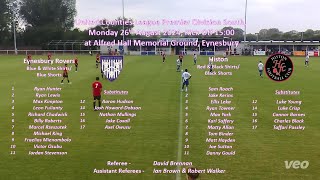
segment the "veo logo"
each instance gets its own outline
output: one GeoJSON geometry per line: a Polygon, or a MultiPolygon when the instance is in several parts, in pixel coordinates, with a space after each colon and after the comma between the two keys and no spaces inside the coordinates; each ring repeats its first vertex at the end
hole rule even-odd
{"type": "Polygon", "coordinates": [[[303,161],[301,162],[297,160],[293,161],[285,161],[284,160],[286,169],[295,168],[293,169],[297,169],[301,168],[299,169],[304,169],[308,168],[309,164],[309,161],[303,161]]]}

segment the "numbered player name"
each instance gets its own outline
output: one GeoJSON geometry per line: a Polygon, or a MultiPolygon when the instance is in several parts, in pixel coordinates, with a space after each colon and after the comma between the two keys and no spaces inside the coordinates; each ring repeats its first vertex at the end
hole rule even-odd
{"type": "Polygon", "coordinates": [[[34,87],[34,91],[38,92],[41,91],[61,91],[62,89],[63,88],[55,87],[34,87]]]}
{"type": "Polygon", "coordinates": [[[39,124],[46,123],[62,123],[62,120],[58,119],[46,119],[36,118],[35,120],[34,118],[34,123],[41,123],[39,124]]]}
{"type": "Polygon", "coordinates": [[[292,113],[294,112],[288,113],[278,113],[274,112],[272,115],[274,116],[272,117],[289,117],[287,116],[294,117],[305,117],[306,116],[305,113],[292,113]]]}
{"type": "Polygon", "coordinates": [[[301,105],[302,103],[302,101],[300,100],[286,100],[280,99],[282,100],[276,100],[276,104],[288,104],[301,105]]]}
{"type": "Polygon", "coordinates": [[[63,109],[63,107],[61,106],[33,106],[33,110],[57,110],[62,111],[63,109]]]}
{"type": "Polygon", "coordinates": [[[40,144],[35,144],[33,145],[34,149],[61,149],[64,147],[62,145],[56,144],[53,145],[53,144],[44,145],[40,144]]]}
{"type": "Polygon", "coordinates": [[[274,123],[295,123],[299,124],[300,123],[304,123],[304,119],[276,119],[275,118],[274,123]]]}
{"type": "Polygon", "coordinates": [[[208,124],[218,123],[221,124],[233,124],[234,122],[234,120],[228,119],[208,119],[208,124]]]}
{"type": "Polygon", "coordinates": [[[42,131],[34,131],[33,134],[35,136],[60,136],[60,137],[64,134],[62,132],[56,131],[46,131],[48,132],[42,131]]]}
{"type": "Polygon", "coordinates": [[[208,151],[207,150],[206,155],[215,156],[234,156],[236,153],[236,151],[224,151],[220,152],[212,151],[208,151]]]}
{"type": "Polygon", "coordinates": [[[70,143],[72,141],[71,138],[25,138],[24,141],[27,142],[33,143],[34,142],[53,142],[66,143],[70,143]]]}
{"type": "Polygon", "coordinates": [[[225,117],[231,117],[232,116],[230,112],[226,113],[216,113],[214,112],[209,114],[211,115],[209,116],[214,117],[222,117],[220,116],[225,117]]]}
{"type": "Polygon", "coordinates": [[[59,126],[44,125],[39,126],[33,125],[29,125],[29,129],[67,129],[67,125],[59,126]]]}
{"type": "Polygon", "coordinates": [[[285,130],[304,130],[305,128],[305,126],[299,125],[296,126],[292,125],[275,125],[273,126],[275,130],[280,130],[278,131],[285,130]]]}
{"type": "Polygon", "coordinates": [[[100,110],[141,110],[142,108],[138,106],[103,106],[96,109],[100,110]]]}
{"type": "Polygon", "coordinates": [[[63,104],[63,100],[51,100],[47,99],[43,100],[34,99],[33,102],[35,104],[63,104]]]}
{"type": "Polygon", "coordinates": [[[56,112],[58,113],[46,112],[40,113],[34,112],[30,112],[29,111],[28,116],[35,117],[33,116],[40,117],[50,116],[55,117],[60,117],[60,116],[64,117],[68,116],[68,113],[66,112],[60,113],[56,112]]]}
{"type": "Polygon", "coordinates": [[[212,97],[219,98],[217,97],[226,98],[233,98],[233,94],[227,93],[221,93],[217,94],[215,93],[211,93],[213,94],[209,94],[208,97],[212,97]]]}
{"type": "Polygon", "coordinates": [[[106,121],[104,122],[109,123],[130,123],[131,121],[130,117],[129,119],[106,119],[106,121]]]}
{"type": "Polygon", "coordinates": [[[232,136],[235,134],[232,132],[210,132],[209,130],[208,135],[211,136],[232,136]]]}
{"type": "Polygon", "coordinates": [[[121,117],[136,117],[136,113],[122,112],[115,113],[111,113],[107,112],[107,113],[100,112],[99,115],[100,116],[108,116],[112,117],[116,116],[121,117]]]}
{"type": "Polygon", "coordinates": [[[234,147],[231,145],[223,145],[217,144],[219,145],[209,145],[209,149],[231,149],[234,147]]]}
{"type": "Polygon", "coordinates": [[[60,93],[54,93],[56,94],[49,93],[45,94],[41,93],[36,93],[35,97],[36,96],[38,98],[52,98],[61,97],[60,93]]]}
{"type": "Polygon", "coordinates": [[[215,107],[217,106],[212,107],[208,106],[206,108],[207,111],[212,111],[221,110],[230,111],[235,110],[236,107],[229,107],[221,106],[215,107]]]}
{"type": "Polygon", "coordinates": [[[215,143],[217,142],[222,143],[232,143],[237,141],[233,138],[223,139],[225,138],[208,138],[207,137],[206,142],[215,143]]]}
{"type": "Polygon", "coordinates": [[[300,109],[300,107],[296,106],[288,106],[290,107],[284,106],[278,106],[278,108],[277,109],[281,111],[286,111],[290,110],[295,111],[299,111],[300,109]]]}
{"type": "Polygon", "coordinates": [[[210,87],[209,86],[208,91],[233,91],[233,87],[210,87]]]}
{"type": "Polygon", "coordinates": [[[135,102],[132,100],[122,99],[119,99],[115,100],[102,100],[102,103],[105,104],[132,104],[135,102]]]}
{"type": "Polygon", "coordinates": [[[58,152],[44,151],[29,151],[28,155],[43,155],[47,156],[58,155],[66,155],[69,153],[67,152],[58,152]]]}
{"type": "Polygon", "coordinates": [[[228,125],[218,126],[208,125],[208,129],[211,130],[231,130],[235,129],[235,127],[230,125],[228,125]]]}
{"type": "MultiPolygon", "coordinates": [[[[231,101],[229,100],[222,100],[212,99],[214,100],[210,100],[210,104],[231,104],[231,101]]],[[[211,95],[210,93],[208,97],[212,97],[213,95],[211,95]]]]}
{"type": "Polygon", "coordinates": [[[115,125],[106,125],[104,129],[112,130],[116,129],[119,130],[117,129],[130,130],[131,128],[131,126],[127,126],[115,125]]]}

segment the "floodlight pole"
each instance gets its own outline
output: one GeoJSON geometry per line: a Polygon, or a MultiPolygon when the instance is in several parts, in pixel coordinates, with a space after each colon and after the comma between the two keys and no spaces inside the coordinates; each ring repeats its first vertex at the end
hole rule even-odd
{"type": "Polygon", "coordinates": [[[16,36],[16,26],[15,28],[16,24],[16,10],[17,6],[14,1],[13,4],[12,3],[11,8],[13,16],[13,28],[14,44],[14,48],[16,56],[18,54],[17,51],[16,36]]]}
{"type": "Polygon", "coordinates": [[[16,37],[16,32],[15,23],[15,19],[13,23],[14,39],[14,45],[15,53],[17,56],[17,50],[16,37]]]}
{"type": "Polygon", "coordinates": [[[123,15],[122,13],[123,21],[123,39],[122,43],[123,49],[123,54],[124,52],[124,48],[125,34],[125,25],[124,10],[124,0],[122,0],[122,11],[123,15]]]}
{"type": "Polygon", "coordinates": [[[244,42],[246,42],[246,37],[247,31],[246,33],[247,19],[247,0],[246,0],[245,7],[245,25],[244,29],[245,27],[244,34],[244,42]]]}

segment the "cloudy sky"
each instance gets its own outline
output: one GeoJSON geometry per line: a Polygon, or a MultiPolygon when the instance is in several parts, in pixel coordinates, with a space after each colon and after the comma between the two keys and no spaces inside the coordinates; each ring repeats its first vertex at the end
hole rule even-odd
{"type": "MultiPolygon", "coordinates": [[[[164,19],[177,20],[182,19],[186,20],[197,19],[210,19],[223,21],[224,19],[233,20],[242,19],[244,22],[245,6],[245,0],[160,0],[124,0],[125,8],[125,17],[129,17],[138,20],[159,20],[164,19]]],[[[316,30],[320,29],[319,10],[320,12],[320,0],[248,0],[247,21],[247,33],[255,33],[264,28],[278,28],[282,31],[288,31],[292,30],[303,31],[307,29],[312,29],[316,30]]],[[[111,20],[122,15],[122,0],[77,0],[77,15],[76,19],[101,19],[105,18],[111,20]]],[[[76,25],[82,29],[88,26],[76,25]]],[[[222,28],[219,26],[212,26],[209,28],[222,28]]],[[[244,26],[233,26],[238,27],[244,29],[244,26]]],[[[151,27],[151,29],[156,28],[160,28],[158,27],[151,27]]]]}

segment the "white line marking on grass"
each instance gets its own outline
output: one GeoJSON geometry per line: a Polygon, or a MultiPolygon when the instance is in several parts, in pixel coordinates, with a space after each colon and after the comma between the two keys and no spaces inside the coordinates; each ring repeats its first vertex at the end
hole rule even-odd
{"type": "MultiPolygon", "coordinates": [[[[183,97],[182,95],[183,91],[181,91],[183,83],[181,80],[182,83],[181,84],[180,90],[179,88],[180,94],[180,102],[179,119],[179,129],[178,134],[179,132],[178,137],[178,147],[177,158],[177,162],[181,162],[182,160],[182,132],[183,128],[182,127],[183,123],[182,116],[182,97],[183,97]]],[[[181,173],[177,173],[176,176],[176,180],[181,180],[181,173]]],[[[180,170],[181,168],[181,166],[177,166],[177,170],[180,170]]],[[[182,75],[183,71],[181,74],[182,75]]],[[[181,77],[182,79],[182,76],[181,77]]]]}

